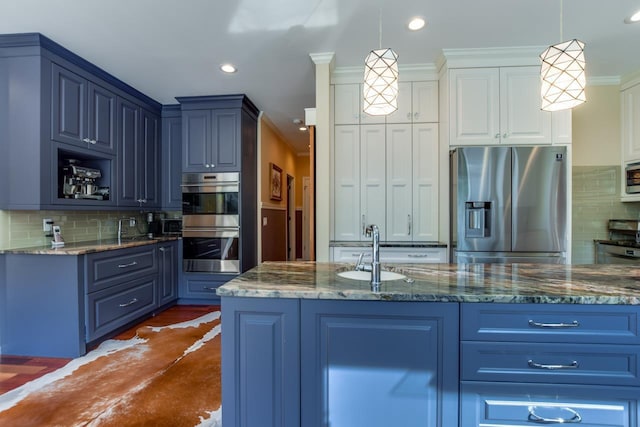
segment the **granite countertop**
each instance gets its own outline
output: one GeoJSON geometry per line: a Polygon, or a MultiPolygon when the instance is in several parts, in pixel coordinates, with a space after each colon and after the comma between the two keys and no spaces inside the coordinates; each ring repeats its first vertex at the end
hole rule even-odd
{"type": "Polygon", "coordinates": [[[65,245],[61,247],[52,247],[51,244],[24,248],[6,249],[0,249],[0,254],[24,254],[47,255],[80,255],[92,253],[120,249],[159,243],[165,241],[179,240],[179,236],[158,236],[150,239],[145,236],[140,236],[133,239],[129,238],[125,238],[120,242],[116,239],[105,239],[97,241],[75,242],[76,243],[65,242],[65,245]]]}
{"type": "Polygon", "coordinates": [[[243,274],[218,288],[218,295],[244,297],[354,300],[457,302],[602,304],[629,304],[640,305],[640,268],[630,266],[614,265],[486,264],[405,264],[383,265],[383,270],[399,272],[414,280],[411,284],[403,280],[383,281],[378,293],[371,292],[369,282],[341,278],[335,273],[353,269],[353,264],[301,262],[266,262],[243,274]]]}
{"type": "MultiPolygon", "coordinates": [[[[380,247],[412,247],[416,248],[441,247],[447,247],[447,244],[435,241],[427,242],[428,241],[420,242],[388,241],[380,241],[380,247]]],[[[367,241],[331,241],[329,244],[330,247],[371,247],[371,240],[367,241]]]]}

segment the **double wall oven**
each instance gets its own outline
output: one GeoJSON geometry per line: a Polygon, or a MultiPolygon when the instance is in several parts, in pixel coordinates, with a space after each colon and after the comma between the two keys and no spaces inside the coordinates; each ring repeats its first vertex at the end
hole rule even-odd
{"type": "Polygon", "coordinates": [[[187,272],[240,273],[239,244],[240,231],[239,212],[239,173],[185,173],[182,178],[183,248],[183,270],[187,272]]]}

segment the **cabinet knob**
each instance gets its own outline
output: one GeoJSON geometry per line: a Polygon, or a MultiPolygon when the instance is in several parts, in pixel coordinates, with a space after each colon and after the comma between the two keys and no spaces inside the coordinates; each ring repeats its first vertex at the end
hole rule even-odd
{"type": "Polygon", "coordinates": [[[165,252],[167,249],[165,247],[161,247],[158,249],[162,252],[165,252]]]}
{"type": "Polygon", "coordinates": [[[414,115],[414,119],[418,119],[419,117],[419,112],[415,112],[414,115]]]}
{"type": "Polygon", "coordinates": [[[505,132],[503,135],[503,138],[507,138],[508,136],[507,132],[506,134],[505,132]]]}
{"type": "Polygon", "coordinates": [[[98,142],[94,139],[92,139],[88,141],[90,144],[94,145],[98,142]]]}
{"type": "Polygon", "coordinates": [[[498,132],[496,135],[495,133],[495,138],[498,139],[500,138],[500,134],[498,132]]]}
{"type": "Polygon", "coordinates": [[[407,119],[411,119],[411,113],[407,113],[407,119]]]}
{"type": "Polygon", "coordinates": [[[86,143],[90,143],[92,141],[88,138],[83,138],[82,141],[86,143]]]}

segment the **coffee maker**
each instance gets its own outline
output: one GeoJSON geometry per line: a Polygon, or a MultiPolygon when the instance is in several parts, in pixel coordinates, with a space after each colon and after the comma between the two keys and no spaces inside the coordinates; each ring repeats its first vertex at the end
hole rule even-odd
{"type": "Polygon", "coordinates": [[[102,175],[100,170],[82,166],[80,166],[76,160],[68,159],[68,165],[62,167],[63,183],[63,194],[65,198],[103,200],[108,199],[108,189],[101,188],[96,185],[96,182],[102,175]]]}

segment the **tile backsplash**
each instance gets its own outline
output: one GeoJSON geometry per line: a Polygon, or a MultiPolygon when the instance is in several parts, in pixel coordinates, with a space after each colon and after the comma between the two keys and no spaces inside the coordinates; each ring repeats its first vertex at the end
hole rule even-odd
{"type": "MultiPolygon", "coordinates": [[[[92,241],[117,237],[118,220],[122,218],[136,218],[136,225],[127,229],[127,234],[146,234],[147,230],[146,213],[135,211],[55,211],[0,211],[0,249],[18,248],[45,245],[50,241],[52,237],[46,237],[43,228],[43,219],[48,218],[52,219],[55,225],[61,226],[61,234],[66,242],[77,242],[92,241]]],[[[180,217],[180,212],[167,212],[163,214],[168,218],[180,217]]],[[[128,227],[128,221],[124,227],[128,227]]]]}
{"type": "Polygon", "coordinates": [[[607,224],[608,219],[638,219],[640,212],[640,203],[624,203],[620,202],[621,176],[621,166],[574,166],[572,172],[573,186],[572,215],[572,264],[590,264],[595,262],[595,254],[594,239],[608,239],[607,224]]]}

